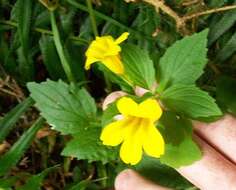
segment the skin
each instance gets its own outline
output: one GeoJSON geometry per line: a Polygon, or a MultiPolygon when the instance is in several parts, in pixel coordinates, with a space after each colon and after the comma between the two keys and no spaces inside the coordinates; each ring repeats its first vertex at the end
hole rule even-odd
{"type": "MultiPolygon", "coordinates": [[[[200,122],[193,122],[194,126],[194,136],[195,140],[200,147],[203,153],[202,159],[196,162],[189,166],[182,167],[177,170],[180,174],[186,178],[196,186],[202,190],[236,190],[236,118],[230,115],[225,115],[224,117],[217,121],[209,124],[200,122]]],[[[149,181],[141,176],[133,170],[128,169],[121,172],[117,177],[115,181],[115,190],[168,190],[168,188],[162,187],[149,181]]],[[[109,103],[110,103],[124,94],[117,94],[117,92],[113,92],[109,97],[109,103]]],[[[143,92],[138,91],[137,95],[142,95],[143,92]]],[[[104,103],[104,108],[108,104],[104,103]]]]}
{"type": "MultiPolygon", "coordinates": [[[[221,119],[213,123],[209,124],[197,122],[194,123],[195,131],[195,139],[203,151],[203,155],[202,159],[196,162],[189,166],[182,167],[177,170],[179,173],[193,183],[194,185],[203,190],[213,190],[211,189],[220,190],[236,190],[236,122],[236,118],[230,115],[226,115],[221,119]]],[[[129,170],[125,170],[118,175],[115,182],[115,190],[167,190],[168,188],[161,187],[145,179],[141,176],[132,170],[128,169],[129,170]]]]}

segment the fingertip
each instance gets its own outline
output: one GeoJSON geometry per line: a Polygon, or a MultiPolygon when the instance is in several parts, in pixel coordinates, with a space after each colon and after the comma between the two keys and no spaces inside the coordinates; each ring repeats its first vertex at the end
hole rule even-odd
{"type": "Polygon", "coordinates": [[[120,173],[119,174],[116,178],[115,181],[115,190],[123,190],[127,189],[127,186],[128,188],[130,182],[129,181],[130,176],[132,177],[134,174],[133,175],[134,171],[130,169],[126,169],[124,170],[120,173]]]}
{"type": "Polygon", "coordinates": [[[151,182],[152,181],[147,180],[140,175],[136,172],[130,169],[125,169],[127,170],[122,171],[117,177],[115,181],[115,190],[169,190],[168,188],[162,187],[151,182]]]}
{"type": "Polygon", "coordinates": [[[105,98],[105,101],[104,99],[102,107],[104,111],[105,110],[106,110],[109,104],[113,103],[115,101],[119,98],[128,94],[122,91],[116,91],[111,93],[105,98]]]}

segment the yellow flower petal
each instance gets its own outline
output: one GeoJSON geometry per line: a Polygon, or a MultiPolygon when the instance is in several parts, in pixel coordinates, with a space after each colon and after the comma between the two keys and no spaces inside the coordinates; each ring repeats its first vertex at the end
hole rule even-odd
{"type": "Polygon", "coordinates": [[[100,138],[104,145],[115,146],[119,145],[123,140],[129,138],[133,132],[135,128],[134,127],[138,125],[139,120],[132,117],[126,117],[121,120],[113,122],[105,126],[102,131],[100,138]]]}
{"type": "Polygon", "coordinates": [[[128,32],[124,32],[121,36],[116,39],[115,42],[117,44],[119,44],[126,40],[128,38],[129,34],[128,32]]]}
{"type": "Polygon", "coordinates": [[[127,164],[135,165],[136,164],[141,160],[142,156],[142,145],[137,135],[133,134],[133,136],[131,136],[131,138],[126,139],[121,146],[120,151],[120,156],[123,161],[127,164]]]}
{"type": "Polygon", "coordinates": [[[116,44],[113,38],[114,37],[108,36],[104,36],[102,37],[98,37],[97,36],[96,41],[93,42],[93,48],[99,50],[100,50],[100,52],[103,56],[103,57],[107,56],[118,55],[118,54],[121,50],[120,46],[116,44]]]}
{"type": "Polygon", "coordinates": [[[101,61],[105,66],[113,72],[117,74],[123,74],[124,72],[124,68],[119,55],[116,55],[112,56],[106,57],[102,60],[101,61]]]}
{"type": "Polygon", "coordinates": [[[124,141],[120,149],[120,156],[123,161],[128,164],[134,165],[138,163],[141,160],[142,156],[142,141],[140,141],[140,132],[142,132],[140,126],[141,119],[132,117],[127,117],[129,122],[126,123],[129,125],[127,125],[125,130],[124,141]]]}
{"type": "Polygon", "coordinates": [[[124,126],[126,126],[124,132],[124,140],[132,138],[135,135],[133,134],[138,134],[136,133],[140,131],[138,130],[141,123],[142,119],[134,117],[126,116],[124,120],[125,120],[125,122],[124,126]]]}
{"type": "Polygon", "coordinates": [[[140,117],[149,118],[153,119],[154,121],[158,120],[161,116],[162,114],[162,110],[159,104],[156,100],[152,99],[148,99],[139,104],[138,109],[139,114],[138,112],[138,114],[140,117]]]}
{"type": "Polygon", "coordinates": [[[124,72],[124,67],[121,61],[120,55],[119,54],[121,50],[121,48],[118,43],[120,43],[126,39],[127,39],[128,35],[128,33],[123,33],[116,41],[112,36],[108,36],[96,37],[96,38],[90,45],[87,50],[85,54],[87,58],[85,65],[85,69],[89,69],[91,65],[92,64],[99,61],[106,65],[106,67],[116,74],[123,74],[124,72]]]}
{"type": "Polygon", "coordinates": [[[90,69],[91,65],[92,64],[98,61],[99,60],[93,57],[90,57],[86,59],[85,68],[86,70],[90,69]]]}
{"type": "Polygon", "coordinates": [[[100,138],[103,142],[104,145],[112,146],[116,146],[120,144],[123,141],[124,137],[124,131],[125,127],[124,126],[125,122],[122,120],[120,121],[116,121],[109,124],[103,128],[100,138]]]}
{"type": "Polygon", "coordinates": [[[114,39],[113,38],[111,39],[108,38],[104,40],[106,40],[106,47],[105,45],[106,51],[104,55],[107,56],[118,55],[121,50],[121,47],[115,43],[114,39]]]}
{"type": "Polygon", "coordinates": [[[127,115],[136,117],[145,118],[149,118],[154,120],[152,121],[154,121],[158,120],[161,116],[162,114],[162,110],[159,104],[156,100],[152,99],[148,99],[143,102],[139,104],[138,104],[133,100],[131,98],[123,97],[117,103],[117,107],[120,113],[127,116],[127,115]]]}
{"type": "Polygon", "coordinates": [[[164,154],[165,146],[164,140],[162,136],[158,130],[153,124],[151,120],[148,121],[150,122],[146,121],[145,124],[146,125],[145,127],[146,131],[144,132],[146,133],[144,138],[142,139],[143,141],[143,148],[147,155],[158,158],[160,157],[160,155],[164,154]]]}
{"type": "Polygon", "coordinates": [[[126,116],[130,115],[134,115],[136,112],[138,108],[138,104],[133,100],[130,98],[126,97],[122,97],[119,101],[118,99],[117,106],[117,108],[122,115],[126,116]]]}

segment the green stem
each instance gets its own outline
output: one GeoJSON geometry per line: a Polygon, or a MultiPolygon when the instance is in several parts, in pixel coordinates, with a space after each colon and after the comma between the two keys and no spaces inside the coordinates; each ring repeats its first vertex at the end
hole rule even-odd
{"type": "Polygon", "coordinates": [[[55,15],[53,11],[50,12],[51,23],[53,35],[55,45],[60,59],[64,70],[67,77],[70,82],[75,82],[75,80],[70,67],[69,63],[66,58],[63,46],[62,45],[58,28],[57,27],[56,22],[55,15]]]}
{"type": "MultiPolygon", "coordinates": [[[[97,164],[98,176],[100,178],[108,179],[107,174],[106,168],[105,165],[101,164],[103,163],[98,162],[97,164]]],[[[102,187],[105,188],[107,185],[107,180],[104,180],[100,181],[102,187]]]]}
{"type": "Polygon", "coordinates": [[[94,16],[94,13],[91,0],[86,0],[89,14],[90,16],[91,23],[93,31],[95,37],[98,36],[98,32],[96,22],[96,20],[94,16]]]}
{"type": "Polygon", "coordinates": [[[112,85],[109,79],[108,75],[109,74],[105,72],[104,75],[104,77],[107,89],[107,93],[111,93],[112,91],[112,85]]]}
{"type": "Polygon", "coordinates": [[[64,172],[67,173],[69,172],[71,164],[71,158],[69,157],[65,157],[64,160],[63,169],[64,167],[64,172]]]}
{"type": "MultiPolygon", "coordinates": [[[[41,28],[39,28],[37,27],[32,29],[36,32],[42,33],[40,34],[45,34],[53,36],[53,32],[52,31],[41,28]]],[[[16,27],[18,27],[18,23],[12,21],[6,20],[0,20],[0,24],[6,25],[14,27],[18,28],[16,27]]],[[[80,42],[81,44],[86,45],[89,43],[86,39],[84,39],[74,36],[70,36],[69,39],[80,42]]]]}

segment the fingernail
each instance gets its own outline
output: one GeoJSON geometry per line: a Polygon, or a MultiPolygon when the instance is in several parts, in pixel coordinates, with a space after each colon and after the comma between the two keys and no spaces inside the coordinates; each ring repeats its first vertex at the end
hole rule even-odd
{"type": "Polygon", "coordinates": [[[129,182],[130,176],[133,171],[131,169],[127,169],[123,171],[116,177],[115,182],[115,190],[127,190],[129,182]]]}

